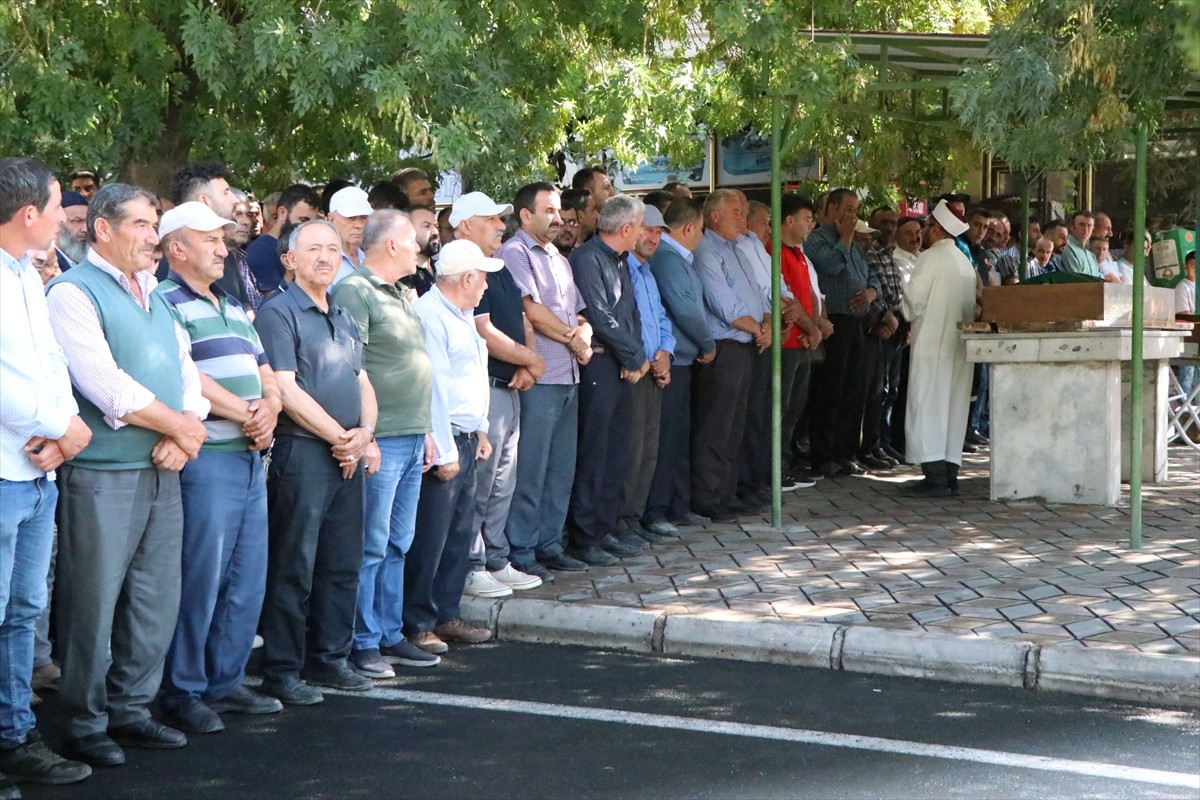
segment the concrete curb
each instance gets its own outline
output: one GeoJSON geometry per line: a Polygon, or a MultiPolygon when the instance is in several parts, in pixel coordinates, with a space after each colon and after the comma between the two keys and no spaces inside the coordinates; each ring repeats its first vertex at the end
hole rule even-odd
{"type": "Polygon", "coordinates": [[[718,615],[679,615],[666,615],[662,653],[783,664],[828,669],[834,667],[835,642],[839,627],[828,623],[792,623],[771,619],[750,620],[729,618],[718,615]]]}
{"type": "Polygon", "coordinates": [[[1058,647],[1041,649],[1038,667],[1037,688],[1041,689],[1138,701],[1163,702],[1200,709],[1200,658],[1108,650],[1058,647]]]}
{"type": "Polygon", "coordinates": [[[731,612],[676,614],[636,608],[517,598],[494,600],[463,597],[462,614],[468,621],[487,626],[499,639],[610,648],[639,652],[727,659],[1011,687],[1200,708],[1200,656],[1155,654],[1070,646],[1041,646],[1021,641],[877,627],[750,618],[731,612]]]}

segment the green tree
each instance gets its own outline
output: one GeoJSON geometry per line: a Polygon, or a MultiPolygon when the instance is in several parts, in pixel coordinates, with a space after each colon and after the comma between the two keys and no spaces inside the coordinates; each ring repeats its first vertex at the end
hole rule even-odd
{"type": "Polygon", "coordinates": [[[794,161],[815,147],[826,156],[832,178],[841,182],[952,181],[955,161],[924,156],[961,147],[956,132],[892,123],[865,104],[862,87],[870,75],[839,45],[811,45],[803,34],[812,25],[820,28],[979,32],[1008,17],[1017,0],[856,0],[591,0],[584,2],[532,3],[513,0],[105,0],[11,0],[0,7],[0,151],[38,154],[64,170],[86,165],[161,189],[176,163],[207,157],[229,162],[242,184],[263,191],[297,178],[349,176],[368,183],[391,174],[400,152],[430,154],[436,164],[460,170],[473,187],[500,192],[531,178],[553,174],[545,156],[569,145],[574,152],[608,151],[625,164],[661,152],[685,160],[697,157],[696,126],[724,135],[750,126],[766,131],[768,89],[792,95],[787,158],[794,161]]]}

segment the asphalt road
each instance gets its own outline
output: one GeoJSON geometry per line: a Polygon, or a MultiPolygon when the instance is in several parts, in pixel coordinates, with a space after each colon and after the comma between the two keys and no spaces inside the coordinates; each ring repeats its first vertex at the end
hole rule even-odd
{"type": "Polygon", "coordinates": [[[227,731],[193,738],[178,751],[128,751],[129,762],[69,788],[23,787],[25,798],[168,800],[303,798],[973,798],[1113,797],[1196,798],[1200,791],[1200,713],[1070,696],[704,659],[663,658],[566,647],[507,643],[457,648],[434,670],[405,670],[367,696],[328,695],[324,704],[261,718],[226,716],[227,731]]]}

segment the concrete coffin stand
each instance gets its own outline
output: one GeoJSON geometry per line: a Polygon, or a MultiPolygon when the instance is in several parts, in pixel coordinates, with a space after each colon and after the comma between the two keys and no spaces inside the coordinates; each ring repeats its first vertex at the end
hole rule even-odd
{"type": "MultiPolygon", "coordinates": [[[[980,334],[965,334],[968,361],[991,363],[991,499],[1004,500],[1041,497],[1050,502],[1115,506],[1120,496],[1120,482],[1129,476],[1130,413],[1128,409],[1132,330],[1111,328],[1080,332],[980,334]]],[[[1166,400],[1168,359],[1181,353],[1183,332],[1148,329],[1144,334],[1143,481],[1153,483],[1166,480],[1167,448],[1166,400]]]]}

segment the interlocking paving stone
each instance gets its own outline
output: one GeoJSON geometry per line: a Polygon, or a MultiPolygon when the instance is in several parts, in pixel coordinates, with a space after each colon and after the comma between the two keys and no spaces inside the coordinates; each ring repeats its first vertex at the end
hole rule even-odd
{"type": "MultiPolygon", "coordinates": [[[[986,454],[969,456],[961,474],[965,487],[960,497],[932,502],[899,497],[895,482],[872,476],[823,481],[816,489],[784,496],[785,527],[773,528],[766,514],[733,523],[683,529],[681,539],[664,542],[616,566],[575,574],[556,573],[556,582],[521,594],[581,605],[621,605],[674,613],[722,610],[744,619],[773,618],[931,630],[1052,645],[1164,653],[1200,653],[1200,544],[1195,533],[1200,504],[1195,488],[1200,479],[1200,460],[1172,447],[1169,484],[1145,487],[1143,510],[1144,548],[1129,550],[1127,496],[1117,508],[1057,505],[1031,501],[994,502],[987,499],[986,454]]],[[[895,475],[907,478],[913,471],[896,470],[895,475]]]]}

